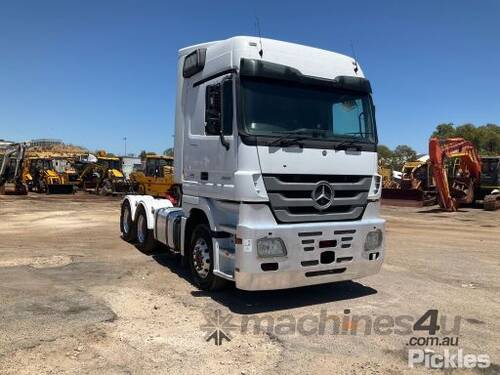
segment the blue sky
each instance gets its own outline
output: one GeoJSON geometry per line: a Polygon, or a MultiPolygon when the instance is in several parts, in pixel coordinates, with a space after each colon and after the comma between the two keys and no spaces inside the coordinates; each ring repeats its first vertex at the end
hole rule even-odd
{"type": "Polygon", "coordinates": [[[500,30],[498,26],[500,2],[495,0],[456,1],[255,1],[247,2],[187,1],[35,0],[2,0],[0,4],[0,138],[19,140],[47,137],[60,138],[67,142],[117,153],[123,153],[123,137],[127,136],[128,152],[138,152],[143,149],[160,152],[172,145],[173,135],[177,49],[201,42],[226,38],[235,35],[255,35],[255,14],[259,16],[263,36],[310,45],[351,55],[351,40],[361,64],[374,89],[380,142],[392,146],[408,143],[419,151],[426,151],[428,137],[437,123],[443,122],[484,124],[500,122],[500,30]]]}

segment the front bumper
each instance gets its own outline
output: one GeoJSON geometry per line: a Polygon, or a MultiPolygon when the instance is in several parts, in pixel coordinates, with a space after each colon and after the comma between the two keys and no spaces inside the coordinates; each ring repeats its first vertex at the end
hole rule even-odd
{"type": "Polygon", "coordinates": [[[357,279],[378,273],[382,265],[384,257],[384,244],[372,251],[364,251],[364,245],[367,233],[372,230],[377,229],[384,231],[385,220],[371,215],[368,219],[364,216],[362,220],[347,222],[331,222],[279,225],[274,224],[271,220],[267,220],[267,214],[264,207],[262,213],[253,212],[254,220],[245,221],[237,227],[237,237],[242,239],[242,243],[236,245],[236,254],[234,278],[237,288],[245,290],[263,290],[282,289],[357,279]],[[259,258],[256,251],[257,239],[265,237],[278,237],[282,239],[287,249],[287,257],[259,258]],[[322,241],[329,241],[329,247],[321,247],[322,241]],[[254,219],[260,215],[262,220],[254,219]]]}

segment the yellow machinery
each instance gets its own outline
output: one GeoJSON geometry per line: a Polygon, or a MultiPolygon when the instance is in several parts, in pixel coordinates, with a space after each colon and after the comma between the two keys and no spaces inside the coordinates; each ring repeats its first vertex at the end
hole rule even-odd
{"type": "Polygon", "coordinates": [[[87,192],[94,192],[101,195],[111,195],[124,194],[130,192],[130,183],[125,177],[122,171],[122,162],[120,158],[113,156],[108,156],[103,152],[99,152],[97,158],[96,162],[85,163],[82,167],[79,179],[80,186],[87,192]]]}
{"type": "Polygon", "coordinates": [[[431,205],[436,203],[436,193],[431,164],[428,160],[407,161],[403,166],[398,178],[385,179],[383,174],[383,185],[382,196],[384,204],[406,206],[416,206],[431,205]]]}
{"type": "Polygon", "coordinates": [[[26,158],[23,173],[23,178],[30,191],[35,191],[39,193],[56,194],[70,194],[75,192],[75,188],[73,184],[66,180],[63,173],[57,170],[57,165],[64,164],[68,164],[67,160],[61,156],[55,156],[48,153],[35,153],[26,158]]]}
{"type": "Polygon", "coordinates": [[[382,179],[382,184],[383,188],[389,188],[393,186],[394,182],[392,178],[392,169],[384,166],[380,166],[379,165],[378,170],[379,175],[381,175],[382,179]]]}
{"type": "Polygon", "coordinates": [[[173,165],[173,157],[154,154],[146,154],[145,158],[142,160],[143,168],[141,171],[136,171],[131,173],[130,178],[133,190],[139,194],[145,194],[160,197],[171,198],[171,194],[169,192],[174,184],[173,165]]]}

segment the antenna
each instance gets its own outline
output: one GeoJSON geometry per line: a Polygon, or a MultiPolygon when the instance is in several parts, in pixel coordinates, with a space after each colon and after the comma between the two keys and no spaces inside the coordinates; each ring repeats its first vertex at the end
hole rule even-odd
{"type": "Polygon", "coordinates": [[[353,41],[351,39],[350,44],[351,48],[354,59],[353,63],[354,67],[354,71],[357,75],[357,73],[359,69],[357,61],[357,58],[356,53],[354,47],[353,41]]]}
{"type": "Polygon", "coordinates": [[[259,52],[258,52],[261,58],[263,57],[263,49],[261,35],[260,22],[258,16],[255,16],[255,25],[259,38],[260,49],[259,52]]]}

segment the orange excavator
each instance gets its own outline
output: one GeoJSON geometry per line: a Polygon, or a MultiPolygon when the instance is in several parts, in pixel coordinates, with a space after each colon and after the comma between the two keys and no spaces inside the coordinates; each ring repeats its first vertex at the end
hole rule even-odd
{"type": "Polygon", "coordinates": [[[479,187],[481,178],[481,160],[473,144],[469,141],[459,138],[449,138],[445,139],[431,138],[429,142],[429,155],[433,169],[433,172],[440,205],[445,211],[456,211],[460,204],[470,204],[474,202],[475,194],[479,187]]]}

